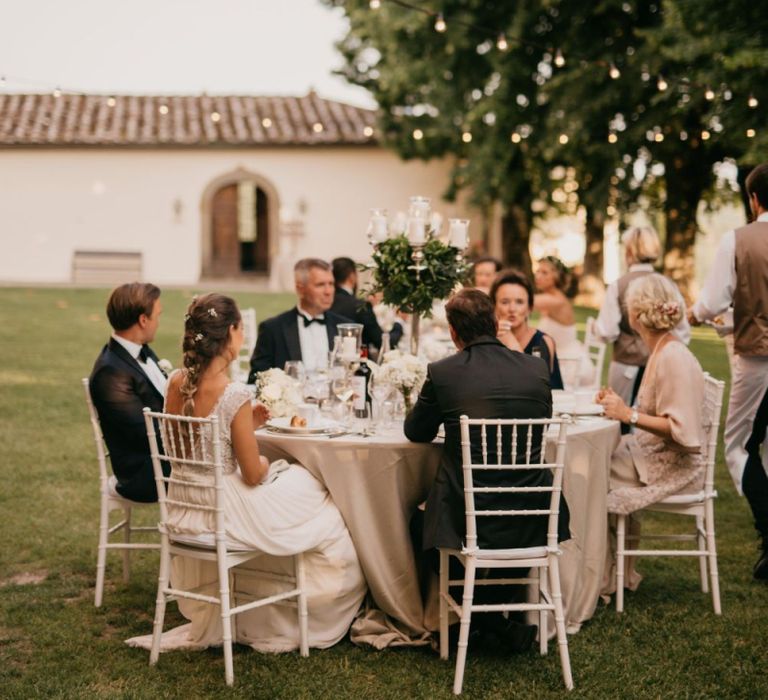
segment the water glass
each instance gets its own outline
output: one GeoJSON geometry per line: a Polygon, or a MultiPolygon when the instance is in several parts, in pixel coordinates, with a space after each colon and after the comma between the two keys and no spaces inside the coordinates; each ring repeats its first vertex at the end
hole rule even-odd
{"type": "Polygon", "coordinates": [[[305,369],[302,361],[286,361],[284,368],[286,374],[300,382],[303,382],[305,375],[305,369]]]}

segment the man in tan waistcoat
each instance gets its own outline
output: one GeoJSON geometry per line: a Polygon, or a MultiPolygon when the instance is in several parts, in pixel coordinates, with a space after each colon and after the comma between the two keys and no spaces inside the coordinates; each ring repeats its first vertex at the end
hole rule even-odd
{"type": "Polygon", "coordinates": [[[768,163],[755,167],[746,179],[746,187],[754,222],[725,234],[721,240],[714,263],[698,301],[689,311],[689,320],[693,324],[716,317],[732,305],[734,310],[734,356],[732,380],[725,434],[725,458],[738,491],[746,497],[750,505],[761,541],[761,554],[753,570],[754,579],[768,580],[768,490],[766,430],[768,426],[768,163]]]}

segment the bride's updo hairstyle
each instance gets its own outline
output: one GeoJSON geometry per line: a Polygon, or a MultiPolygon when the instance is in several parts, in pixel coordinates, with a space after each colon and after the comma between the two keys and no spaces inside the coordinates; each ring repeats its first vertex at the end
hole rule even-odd
{"type": "Polygon", "coordinates": [[[192,416],[194,411],[194,398],[200,378],[215,357],[225,355],[230,339],[229,331],[232,326],[240,325],[241,315],[235,301],[231,298],[217,293],[212,293],[194,298],[187,310],[182,347],[183,355],[184,376],[180,389],[184,401],[182,413],[187,416],[192,416]]]}
{"type": "Polygon", "coordinates": [[[630,313],[636,314],[639,323],[649,329],[662,331],[671,330],[680,322],[685,313],[685,306],[677,286],[669,278],[657,273],[651,273],[635,279],[629,285],[626,299],[630,313]]]}

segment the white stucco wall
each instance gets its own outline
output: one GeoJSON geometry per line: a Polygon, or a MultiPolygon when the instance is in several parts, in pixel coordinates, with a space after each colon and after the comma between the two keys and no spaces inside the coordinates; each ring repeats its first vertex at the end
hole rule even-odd
{"type": "Polygon", "coordinates": [[[445,216],[475,217],[474,234],[480,234],[479,214],[439,201],[448,180],[449,165],[444,162],[402,162],[393,153],[377,147],[351,148],[301,148],[220,150],[20,149],[0,152],[0,282],[65,283],[71,280],[72,255],[75,250],[142,251],[145,279],[162,284],[186,284],[198,281],[201,267],[202,209],[203,192],[212,180],[241,167],[271,182],[278,194],[283,212],[298,216],[300,202],[307,204],[303,218],[306,236],[300,247],[300,255],[327,258],[345,254],[362,261],[370,255],[365,233],[370,207],[387,207],[391,214],[407,208],[409,195],[418,194],[433,197],[433,206],[445,216]]]}

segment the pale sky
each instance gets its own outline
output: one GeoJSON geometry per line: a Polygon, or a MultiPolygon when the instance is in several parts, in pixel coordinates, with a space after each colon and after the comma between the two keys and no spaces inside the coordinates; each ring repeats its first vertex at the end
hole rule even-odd
{"type": "Polygon", "coordinates": [[[7,78],[0,90],[8,92],[41,92],[60,86],[66,91],[106,93],[155,93],[304,94],[312,87],[323,96],[365,106],[374,104],[368,93],[331,74],[343,61],[332,44],[346,33],[346,22],[341,11],[329,9],[318,0],[0,0],[0,75],[7,78]]]}

